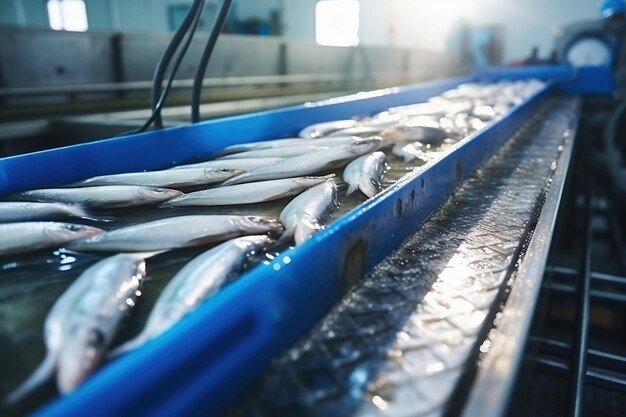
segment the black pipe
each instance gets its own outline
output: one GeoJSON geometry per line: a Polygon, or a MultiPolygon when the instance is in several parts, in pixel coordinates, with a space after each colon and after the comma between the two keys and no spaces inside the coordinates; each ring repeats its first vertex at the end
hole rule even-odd
{"type": "Polygon", "coordinates": [[[191,119],[194,124],[200,120],[200,106],[202,89],[202,85],[208,63],[215,46],[218,37],[223,27],[233,0],[222,0],[222,2],[210,33],[209,38],[206,44],[201,57],[200,62],[195,75],[192,93],[192,103],[191,105],[192,115],[191,119]]]}

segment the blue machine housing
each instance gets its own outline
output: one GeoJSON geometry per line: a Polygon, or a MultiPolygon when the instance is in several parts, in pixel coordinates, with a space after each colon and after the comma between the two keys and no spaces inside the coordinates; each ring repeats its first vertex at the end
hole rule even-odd
{"type": "MultiPolygon", "coordinates": [[[[461,141],[445,158],[405,177],[398,183],[354,209],[297,248],[286,251],[267,265],[259,265],[219,293],[167,332],[143,347],[106,365],[69,396],[56,399],[35,414],[43,416],[87,415],[91,416],[132,415],[170,416],[179,415],[216,415],[241,394],[267,365],[271,358],[293,343],[313,326],[337,301],[354,282],[391,252],[451,194],[459,182],[468,177],[511,136],[559,86],[568,91],[577,91],[578,75],[568,67],[540,67],[511,70],[493,70],[453,79],[365,93],[275,110],[209,121],[203,123],[0,159],[0,194],[70,182],[91,176],[167,166],[197,158],[236,143],[265,140],[291,135],[308,125],[322,121],[368,115],[394,106],[420,102],[465,82],[529,78],[550,80],[547,86],[514,108],[509,115],[461,141]]],[[[594,92],[606,93],[607,85],[598,85],[594,92]]]]}

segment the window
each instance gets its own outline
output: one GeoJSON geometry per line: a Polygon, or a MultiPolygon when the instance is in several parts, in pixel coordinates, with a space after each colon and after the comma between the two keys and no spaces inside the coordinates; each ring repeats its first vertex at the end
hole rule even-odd
{"type": "Polygon", "coordinates": [[[336,46],[356,46],[359,42],[358,32],[359,26],[359,2],[356,0],[323,0],[317,2],[315,13],[315,30],[316,42],[321,45],[336,46]]]}
{"type": "Polygon", "coordinates": [[[55,30],[80,31],[86,31],[88,28],[88,24],[86,6],[84,0],[47,0],[47,8],[50,27],[55,30]]]}

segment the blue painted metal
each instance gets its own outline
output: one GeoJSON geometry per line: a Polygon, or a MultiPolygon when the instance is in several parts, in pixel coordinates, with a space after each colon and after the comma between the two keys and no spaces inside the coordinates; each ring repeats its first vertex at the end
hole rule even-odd
{"type": "Polygon", "coordinates": [[[609,95],[613,93],[616,89],[612,68],[608,66],[588,66],[575,69],[575,77],[570,81],[562,83],[561,88],[564,92],[580,94],[600,94],[609,95]]]}
{"type": "MultiPolygon", "coordinates": [[[[71,395],[57,400],[38,411],[38,416],[97,415],[214,415],[237,397],[264,368],[271,358],[311,328],[340,297],[346,282],[374,266],[396,247],[448,197],[458,183],[472,174],[547,98],[554,85],[550,85],[517,106],[511,114],[482,131],[467,138],[445,158],[412,175],[348,213],[298,248],[287,251],[268,265],[260,265],[203,305],[173,328],[138,351],[127,355],[104,367],[71,395]]],[[[207,122],[198,125],[142,134],[9,158],[0,160],[0,193],[73,181],[87,176],[163,166],[211,152],[234,143],[267,139],[292,134],[308,124],[326,120],[365,115],[396,105],[418,102],[476,77],[470,76],[418,86],[390,89],[271,111],[207,122]]],[[[511,79],[512,75],[500,72],[499,77],[511,79]]]]}
{"type": "MultiPolygon", "coordinates": [[[[261,265],[227,288],[168,332],[139,351],[128,355],[105,367],[69,397],[60,399],[40,411],[40,416],[85,415],[213,415],[235,399],[274,356],[313,326],[341,296],[343,283],[352,274],[368,271],[396,247],[443,202],[461,180],[466,178],[516,130],[548,95],[548,88],[525,101],[509,117],[468,138],[446,158],[404,180],[353,210],[298,248],[287,251],[269,265],[261,265]]],[[[451,82],[431,84],[425,88],[398,89],[358,100],[343,100],[224,120],[227,127],[243,123],[238,132],[227,137],[224,142],[203,144],[202,151],[208,152],[239,140],[250,140],[251,136],[243,133],[255,127],[266,126],[267,134],[252,134],[254,140],[294,131],[306,124],[326,119],[369,113],[394,105],[417,101],[469,79],[458,79],[451,82]],[[290,114],[298,114],[306,120],[284,120],[290,114]],[[284,121],[289,125],[279,131],[271,126],[284,121]]],[[[99,173],[106,169],[117,171],[141,167],[130,160],[124,168],[113,165],[82,168],[81,175],[99,173]]],[[[51,158],[56,164],[67,160],[58,153],[51,152],[23,157],[22,164],[29,158],[51,158]]],[[[158,165],[167,161],[162,151],[153,153],[143,167],[158,165]]],[[[129,139],[116,140],[90,146],[118,148],[115,141],[125,147],[129,139]]],[[[178,131],[191,136],[184,139],[196,144],[201,141],[190,127],[178,131]]],[[[204,124],[202,128],[224,133],[227,129],[215,122],[204,124]]],[[[131,146],[143,147],[139,137],[131,146]]],[[[193,155],[184,147],[183,159],[193,155]]],[[[82,145],[84,150],[89,150],[89,145],[82,145]]],[[[151,139],[144,134],[143,141],[151,139]]],[[[17,184],[16,189],[27,185],[17,184]]]]}
{"type": "Polygon", "coordinates": [[[103,140],[94,142],[0,159],[0,195],[10,192],[72,182],[91,176],[154,168],[192,159],[202,155],[207,155],[230,144],[271,139],[293,134],[309,124],[331,119],[337,119],[368,115],[395,105],[409,104],[425,100],[461,83],[473,80],[472,75],[458,78],[408,87],[385,89],[275,110],[219,119],[197,124],[103,140]]]}

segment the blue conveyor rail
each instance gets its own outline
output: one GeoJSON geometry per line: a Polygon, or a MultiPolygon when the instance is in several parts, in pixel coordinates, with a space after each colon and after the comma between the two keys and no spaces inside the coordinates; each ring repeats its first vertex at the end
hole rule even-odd
{"type": "MultiPolygon", "coordinates": [[[[340,298],[349,282],[369,270],[393,250],[446,199],[460,182],[467,178],[529,118],[556,88],[554,82],[515,107],[506,117],[460,142],[442,159],[408,175],[387,190],[352,210],[301,246],[287,251],[268,265],[259,265],[188,316],[172,329],[144,347],[105,366],[70,396],[57,399],[36,413],[41,416],[95,415],[214,415],[237,397],[265,367],[271,358],[291,344],[318,321],[340,298]]],[[[236,143],[264,140],[291,135],[307,125],[322,121],[368,115],[395,106],[420,102],[463,83],[472,81],[516,78],[515,73],[506,71],[464,77],[412,86],[382,90],[276,110],[210,121],[204,123],[29,154],[0,160],[0,194],[70,182],[91,176],[168,166],[202,156],[236,143]]],[[[561,68],[557,70],[532,72],[536,79],[569,79],[571,71],[561,68]]]]}

